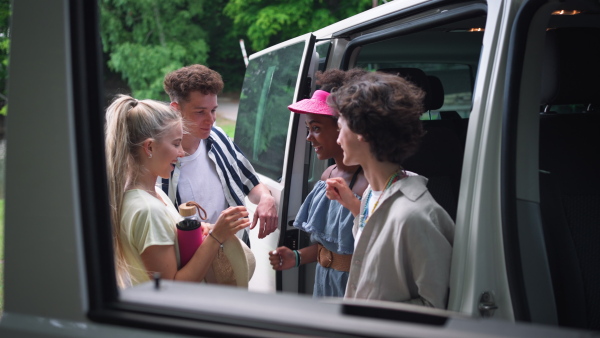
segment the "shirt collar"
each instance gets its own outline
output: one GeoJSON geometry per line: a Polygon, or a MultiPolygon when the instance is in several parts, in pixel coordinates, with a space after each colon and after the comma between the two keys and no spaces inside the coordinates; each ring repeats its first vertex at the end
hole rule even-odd
{"type": "Polygon", "coordinates": [[[398,191],[401,191],[409,200],[414,202],[422,196],[427,190],[426,184],[427,186],[428,179],[422,176],[414,175],[416,176],[408,176],[394,183],[385,193],[386,196],[382,196],[385,198],[392,195],[398,191]]]}

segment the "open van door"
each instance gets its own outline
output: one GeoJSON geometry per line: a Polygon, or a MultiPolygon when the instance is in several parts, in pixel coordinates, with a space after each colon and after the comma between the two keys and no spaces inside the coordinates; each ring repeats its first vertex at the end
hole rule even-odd
{"type": "Polygon", "coordinates": [[[522,3],[512,26],[506,75],[505,100],[503,115],[502,172],[503,178],[503,227],[508,280],[516,320],[590,330],[600,331],[600,271],[599,258],[600,181],[597,174],[600,169],[600,138],[597,131],[600,125],[600,114],[597,107],[600,103],[600,82],[591,80],[600,77],[600,65],[597,57],[600,52],[600,3],[592,1],[552,1],[530,0],[522,3]]]}
{"type": "MultiPolygon", "coordinates": [[[[311,78],[314,71],[313,63],[318,62],[318,57],[314,57],[315,36],[309,33],[277,45],[250,56],[241,93],[235,135],[235,142],[256,170],[262,183],[268,186],[277,203],[280,223],[279,230],[263,239],[258,239],[258,226],[250,232],[252,250],[257,258],[257,264],[254,276],[250,282],[250,290],[268,292],[273,292],[277,289],[281,290],[280,273],[276,274],[269,264],[267,253],[284,243],[290,210],[298,210],[301,202],[299,196],[291,196],[298,201],[289,201],[290,185],[299,183],[291,182],[292,163],[296,160],[303,161],[305,152],[295,148],[297,143],[301,148],[305,147],[304,135],[297,135],[299,116],[290,112],[287,106],[310,95],[311,89],[311,78]]],[[[252,217],[256,206],[247,202],[252,217]]]]}

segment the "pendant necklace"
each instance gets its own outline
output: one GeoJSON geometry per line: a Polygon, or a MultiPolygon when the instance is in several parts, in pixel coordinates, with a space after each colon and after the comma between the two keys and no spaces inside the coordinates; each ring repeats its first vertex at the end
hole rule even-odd
{"type": "Polygon", "coordinates": [[[403,178],[407,176],[403,170],[399,169],[392,174],[388,179],[386,185],[384,189],[379,196],[372,209],[370,213],[368,207],[372,193],[372,189],[370,189],[366,199],[363,211],[359,221],[359,226],[362,230],[366,224],[370,215],[374,212],[377,207],[379,203],[381,198],[386,190],[394,183],[403,178]]]}

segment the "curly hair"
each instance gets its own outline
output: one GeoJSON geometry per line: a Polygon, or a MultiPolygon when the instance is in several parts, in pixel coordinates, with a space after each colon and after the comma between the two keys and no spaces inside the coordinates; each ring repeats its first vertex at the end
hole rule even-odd
{"type": "Polygon", "coordinates": [[[170,96],[171,101],[180,103],[183,101],[188,101],[190,93],[194,91],[198,91],[205,95],[212,94],[216,95],[220,93],[224,86],[222,78],[219,73],[203,65],[195,64],[174,71],[166,75],[163,84],[165,91],[170,96]]]}
{"type": "Polygon", "coordinates": [[[338,88],[367,73],[367,71],[361,68],[354,68],[349,70],[345,71],[338,69],[331,69],[324,71],[326,72],[319,71],[315,74],[316,80],[316,84],[320,86],[319,89],[330,93],[338,88]]]}
{"type": "Polygon", "coordinates": [[[327,102],[332,108],[346,120],[351,131],[364,137],[366,141],[370,143],[370,149],[378,161],[386,161],[399,164],[416,152],[424,132],[420,118],[424,111],[423,100],[425,95],[422,90],[410,82],[398,76],[376,72],[363,75],[339,88],[328,97],[327,102]]]}

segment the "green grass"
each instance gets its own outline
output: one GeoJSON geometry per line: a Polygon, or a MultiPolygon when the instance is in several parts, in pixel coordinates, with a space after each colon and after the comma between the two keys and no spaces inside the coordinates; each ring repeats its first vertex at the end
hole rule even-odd
{"type": "Polygon", "coordinates": [[[217,118],[216,123],[217,126],[223,129],[228,136],[233,139],[234,138],[236,122],[228,119],[221,118],[217,118]]]}

